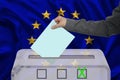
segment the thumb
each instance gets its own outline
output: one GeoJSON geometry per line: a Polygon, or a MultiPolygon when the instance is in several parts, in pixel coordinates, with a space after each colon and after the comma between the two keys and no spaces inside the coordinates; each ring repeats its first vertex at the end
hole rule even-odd
{"type": "Polygon", "coordinates": [[[50,28],[55,29],[61,26],[60,25],[60,24],[55,24],[57,25],[54,25],[50,28]]]}

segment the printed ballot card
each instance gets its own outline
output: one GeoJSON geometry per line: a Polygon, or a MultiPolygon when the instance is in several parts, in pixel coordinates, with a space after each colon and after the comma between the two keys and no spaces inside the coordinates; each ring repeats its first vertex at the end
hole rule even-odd
{"type": "Polygon", "coordinates": [[[56,24],[56,23],[53,19],[48,26],[46,28],[41,34],[31,47],[31,49],[35,51],[37,53],[42,57],[59,57],[63,52],[66,48],[71,42],[75,37],[70,33],[63,28],[51,29],[52,26],[56,24]]]}

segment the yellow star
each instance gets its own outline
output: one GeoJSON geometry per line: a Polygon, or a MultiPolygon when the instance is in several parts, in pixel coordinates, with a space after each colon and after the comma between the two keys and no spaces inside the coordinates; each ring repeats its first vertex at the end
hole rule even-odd
{"type": "Polygon", "coordinates": [[[61,63],[58,67],[60,69],[65,69],[65,65],[64,67],[61,63]]]}
{"type": "Polygon", "coordinates": [[[36,20],[34,24],[31,25],[33,25],[33,29],[37,29],[35,28],[39,29],[40,24],[38,23],[37,22],[36,20]]]}
{"type": "Polygon", "coordinates": [[[44,61],[40,63],[44,66],[49,66],[51,64],[49,62],[45,60],[46,61],[44,61]]]}
{"type": "Polygon", "coordinates": [[[76,13],[78,12],[76,10],[73,14],[72,12],[73,18],[77,18],[78,20],[80,13],[76,13]]]}
{"type": "Polygon", "coordinates": [[[79,64],[75,58],[74,61],[72,63],[73,66],[77,67],[79,64]]]}
{"type": "Polygon", "coordinates": [[[85,39],[87,43],[85,44],[92,44],[92,41],[95,39],[90,38],[90,36],[86,39],[85,39]]]}
{"type": "Polygon", "coordinates": [[[31,36],[32,37],[28,39],[29,43],[29,44],[33,44],[34,43],[36,39],[35,39],[31,36]]]}
{"type": "Polygon", "coordinates": [[[66,12],[64,9],[63,11],[61,7],[60,10],[57,11],[59,16],[64,16],[64,12],[66,12]]]}
{"type": "Polygon", "coordinates": [[[51,13],[48,13],[47,9],[45,13],[42,13],[42,15],[44,16],[44,20],[46,18],[48,18],[48,20],[51,13]]]}
{"type": "Polygon", "coordinates": [[[85,51],[84,54],[85,55],[89,55],[91,53],[89,51],[85,51]]]}

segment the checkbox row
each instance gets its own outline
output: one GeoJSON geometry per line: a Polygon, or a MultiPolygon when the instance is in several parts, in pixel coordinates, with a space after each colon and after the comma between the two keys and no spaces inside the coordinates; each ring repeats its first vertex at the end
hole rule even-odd
{"type": "MultiPolygon", "coordinates": [[[[47,69],[37,69],[37,79],[47,79],[47,69]]],[[[67,79],[67,69],[57,69],[57,79],[67,79]]],[[[83,70],[82,68],[81,70],[77,69],[77,79],[87,79],[87,69],[83,70]]]]}

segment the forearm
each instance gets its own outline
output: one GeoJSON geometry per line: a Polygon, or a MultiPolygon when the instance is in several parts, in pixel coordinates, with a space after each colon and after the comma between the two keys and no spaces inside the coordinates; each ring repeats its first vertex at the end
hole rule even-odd
{"type": "Polygon", "coordinates": [[[118,34],[120,34],[120,4],[118,7],[113,10],[113,12],[112,16],[107,17],[106,20],[94,21],[86,21],[85,19],[77,20],[67,19],[66,25],[65,28],[66,29],[70,31],[76,32],[89,35],[98,36],[104,36],[104,37],[113,35],[118,34]]]}
{"type": "Polygon", "coordinates": [[[91,35],[98,36],[110,36],[106,33],[109,32],[106,30],[108,30],[106,26],[107,26],[107,25],[104,20],[100,21],[86,21],[85,19],[77,20],[67,19],[67,22],[65,28],[66,29],[69,31],[75,32],[83,34],[91,35]]]}

